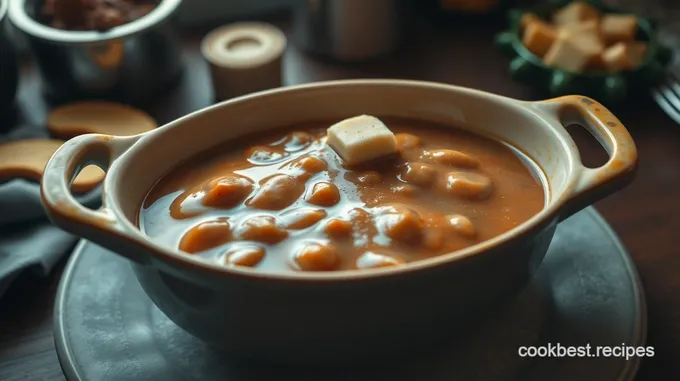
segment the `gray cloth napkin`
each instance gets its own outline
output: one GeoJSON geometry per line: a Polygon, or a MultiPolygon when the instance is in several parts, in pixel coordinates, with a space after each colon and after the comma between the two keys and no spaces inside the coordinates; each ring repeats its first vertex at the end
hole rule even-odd
{"type": "MultiPolygon", "coordinates": [[[[41,276],[47,275],[61,258],[71,252],[78,238],[59,229],[51,224],[47,218],[41,201],[39,186],[37,182],[18,178],[0,183],[0,298],[11,283],[18,275],[27,272],[41,276]]],[[[13,140],[33,138],[44,138],[49,136],[44,129],[32,126],[20,126],[0,136],[0,143],[13,140]]],[[[97,189],[89,193],[77,197],[81,203],[90,207],[97,207],[101,201],[101,191],[97,189]]]]}

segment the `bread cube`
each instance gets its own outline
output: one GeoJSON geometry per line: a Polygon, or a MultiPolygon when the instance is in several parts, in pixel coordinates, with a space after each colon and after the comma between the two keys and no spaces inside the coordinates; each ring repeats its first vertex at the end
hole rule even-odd
{"type": "Polygon", "coordinates": [[[598,10],[590,5],[582,1],[575,1],[556,12],[553,16],[553,23],[558,26],[562,26],[579,23],[590,20],[595,20],[599,18],[600,14],[598,10]]]}
{"type": "Polygon", "coordinates": [[[578,40],[576,40],[564,37],[560,37],[554,43],[543,59],[545,64],[551,67],[573,72],[581,72],[588,64],[593,56],[587,49],[583,49],[579,44],[578,40]]]}
{"type": "Polygon", "coordinates": [[[593,55],[599,55],[604,50],[605,46],[600,34],[599,23],[595,20],[590,20],[585,22],[566,26],[560,29],[559,34],[560,38],[566,38],[578,43],[583,49],[593,55]]]}
{"type": "Polygon", "coordinates": [[[599,20],[588,20],[583,22],[573,23],[557,27],[558,31],[558,34],[564,36],[568,35],[583,34],[592,34],[600,36],[600,27],[599,20]]]}
{"type": "Polygon", "coordinates": [[[635,41],[631,42],[620,42],[613,45],[604,51],[602,55],[602,59],[607,69],[611,71],[631,70],[637,68],[644,59],[647,50],[647,46],[644,42],[635,41]]]}
{"type": "Polygon", "coordinates": [[[626,42],[633,41],[637,32],[638,26],[636,17],[631,15],[613,14],[607,14],[602,17],[600,28],[601,28],[601,33],[604,39],[607,44],[613,44],[619,42],[626,42]]]}
{"type": "Polygon", "coordinates": [[[556,31],[549,25],[541,21],[534,21],[529,23],[523,35],[522,42],[527,49],[537,56],[542,57],[546,54],[553,44],[556,39],[556,31]]]}
{"type": "Polygon", "coordinates": [[[532,13],[524,13],[521,18],[520,21],[520,25],[522,29],[523,30],[527,30],[526,29],[529,25],[530,24],[534,22],[544,22],[539,17],[532,13]]]}

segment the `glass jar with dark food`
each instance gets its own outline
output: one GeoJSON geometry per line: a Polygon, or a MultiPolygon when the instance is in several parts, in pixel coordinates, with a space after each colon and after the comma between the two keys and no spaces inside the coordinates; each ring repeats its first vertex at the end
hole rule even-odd
{"type": "Polygon", "coordinates": [[[55,28],[69,30],[105,30],[131,22],[144,16],[153,10],[158,5],[158,0],[45,0],[41,10],[43,22],[55,28]]]}
{"type": "Polygon", "coordinates": [[[49,101],[57,103],[81,99],[102,98],[142,106],[176,83],[183,71],[181,49],[174,19],[183,0],[72,0],[11,0],[8,15],[13,25],[26,41],[42,79],[42,91],[49,101]]]}

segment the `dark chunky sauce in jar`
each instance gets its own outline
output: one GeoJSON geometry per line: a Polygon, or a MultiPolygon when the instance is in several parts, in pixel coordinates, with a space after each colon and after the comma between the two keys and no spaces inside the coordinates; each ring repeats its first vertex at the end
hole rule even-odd
{"type": "Polygon", "coordinates": [[[119,26],[136,20],[145,16],[156,8],[160,0],[45,0],[40,10],[45,23],[57,29],[72,30],[104,30],[119,26]]]}

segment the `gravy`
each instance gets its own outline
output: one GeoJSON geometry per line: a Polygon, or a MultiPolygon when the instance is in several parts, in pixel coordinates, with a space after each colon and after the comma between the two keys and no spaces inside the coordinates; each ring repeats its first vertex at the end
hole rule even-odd
{"type": "Polygon", "coordinates": [[[177,167],[158,182],[147,196],[139,212],[138,225],[149,237],[171,245],[190,255],[195,255],[230,266],[247,266],[270,272],[291,271],[326,271],[396,266],[461,249],[492,238],[521,224],[543,209],[545,196],[538,171],[529,159],[508,145],[461,130],[447,128],[420,121],[384,118],[387,126],[396,134],[399,152],[397,156],[347,169],[340,158],[325,143],[325,130],[333,123],[318,123],[270,132],[263,137],[248,137],[220,147],[177,167]]]}

